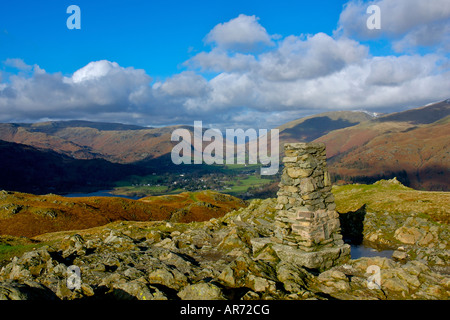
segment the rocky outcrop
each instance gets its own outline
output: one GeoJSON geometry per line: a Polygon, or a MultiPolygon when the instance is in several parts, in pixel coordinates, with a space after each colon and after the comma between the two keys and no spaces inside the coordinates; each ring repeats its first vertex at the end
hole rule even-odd
{"type": "Polygon", "coordinates": [[[349,241],[353,244],[360,244],[381,250],[387,249],[394,250],[394,259],[404,262],[414,260],[419,261],[430,266],[433,270],[443,273],[450,274],[450,234],[448,217],[450,216],[449,193],[419,191],[403,186],[396,178],[388,180],[381,180],[370,185],[359,184],[353,185],[333,186],[333,191],[337,200],[337,206],[340,211],[341,231],[345,241],[349,241]]]}
{"type": "Polygon", "coordinates": [[[94,299],[150,300],[183,299],[187,300],[238,299],[248,300],[261,299],[449,299],[450,278],[447,273],[449,236],[448,227],[416,215],[407,216],[366,212],[365,208],[339,215],[335,210],[335,205],[325,161],[325,147],[321,144],[286,144],[285,166],[277,199],[254,200],[246,207],[203,222],[178,223],[174,221],[114,222],[103,227],[48,235],[52,246],[42,246],[13,259],[0,270],[0,299],[7,300],[54,299],[69,300],[94,299]],[[351,241],[357,239],[379,245],[397,246],[392,259],[378,257],[350,260],[350,245],[344,244],[341,232],[341,222],[346,237],[351,241]]]}
{"type": "Polygon", "coordinates": [[[362,258],[355,260],[351,260],[346,264],[334,268],[324,272],[315,278],[310,287],[313,291],[317,290],[338,299],[444,299],[448,299],[448,292],[450,284],[450,277],[432,272],[428,266],[418,261],[411,261],[405,264],[402,264],[386,258],[376,257],[371,258],[362,258]],[[372,286],[367,286],[373,275],[372,270],[377,270],[379,275],[379,283],[372,286]]]}
{"type": "Polygon", "coordinates": [[[0,272],[0,299],[61,299],[65,300],[114,299],[152,300],[165,299],[282,299],[448,299],[449,277],[435,272],[425,263],[418,261],[397,262],[386,258],[365,258],[351,260],[322,272],[314,272],[287,259],[274,248],[275,243],[268,243],[261,246],[252,245],[255,239],[266,239],[273,236],[276,213],[276,199],[253,200],[249,206],[229,213],[221,218],[199,223],[137,222],[115,222],[104,227],[61,236],[52,246],[45,246],[14,258],[0,272]],[[379,289],[368,287],[370,274],[367,268],[372,265],[380,267],[381,285],[379,289]],[[80,268],[80,288],[69,288],[67,281],[69,276],[68,268],[73,265],[80,268]]]}
{"type": "Polygon", "coordinates": [[[19,282],[12,280],[7,280],[0,282],[0,300],[57,300],[57,295],[48,288],[34,281],[27,281],[19,282]]]}
{"type": "Polygon", "coordinates": [[[397,249],[394,258],[400,261],[413,260],[418,260],[426,264],[437,271],[450,274],[450,234],[448,225],[438,223],[422,217],[418,214],[404,215],[406,214],[378,214],[367,212],[364,222],[364,241],[369,244],[376,247],[387,247],[397,249]]]}

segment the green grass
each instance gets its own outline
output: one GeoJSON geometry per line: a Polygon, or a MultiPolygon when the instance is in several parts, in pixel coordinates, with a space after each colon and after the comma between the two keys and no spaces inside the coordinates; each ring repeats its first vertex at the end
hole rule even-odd
{"type": "Polygon", "coordinates": [[[226,174],[239,173],[243,171],[254,170],[260,170],[258,169],[262,166],[259,164],[246,164],[248,165],[240,164],[227,164],[221,168],[220,169],[221,172],[226,174]]]}
{"type": "MultiPolygon", "coordinates": [[[[168,194],[175,194],[187,191],[179,188],[169,191],[168,187],[164,186],[123,186],[121,187],[116,187],[112,193],[117,194],[131,196],[163,195],[168,194]]],[[[261,178],[254,176],[250,176],[244,179],[240,178],[232,179],[227,182],[226,187],[232,189],[227,189],[220,191],[224,193],[235,195],[242,194],[248,191],[248,188],[251,187],[261,186],[270,183],[270,180],[261,178]]],[[[192,200],[196,201],[195,199],[192,200]]]]}
{"type": "Polygon", "coordinates": [[[387,212],[390,214],[416,214],[420,217],[440,223],[450,223],[450,193],[444,192],[418,191],[398,184],[376,183],[371,185],[358,184],[350,185],[334,186],[332,190],[335,197],[337,211],[342,212],[354,211],[366,203],[368,212],[383,213],[387,212]]]}
{"type": "Polygon", "coordinates": [[[111,192],[114,194],[130,196],[147,196],[154,195],[175,194],[187,191],[183,189],[176,189],[169,191],[167,186],[124,186],[122,187],[117,187],[111,192]]]}
{"type": "Polygon", "coordinates": [[[223,193],[232,194],[241,194],[247,192],[248,188],[251,187],[262,186],[262,185],[270,183],[270,180],[261,178],[256,176],[248,176],[247,178],[243,179],[233,179],[228,182],[228,187],[232,189],[226,189],[222,191],[223,193]]]}
{"type": "Polygon", "coordinates": [[[192,201],[197,202],[198,200],[195,195],[194,193],[190,193],[189,196],[192,201]]]}
{"type": "MultiPolygon", "coordinates": [[[[169,194],[175,194],[188,191],[184,189],[178,189],[170,190],[168,186],[163,185],[168,176],[161,175],[155,175],[140,176],[134,175],[115,183],[113,194],[121,195],[142,197],[147,196],[153,196],[169,194]],[[150,186],[145,185],[150,183],[150,186]]],[[[253,175],[244,178],[236,176],[255,169],[257,173],[262,165],[258,164],[227,164],[225,165],[214,165],[206,166],[211,173],[217,172],[219,175],[223,174],[227,176],[229,180],[225,183],[226,188],[232,188],[230,189],[221,190],[221,192],[232,195],[237,196],[241,195],[247,192],[249,187],[256,187],[268,184],[272,181],[268,179],[263,179],[259,176],[253,175]]]]}
{"type": "Polygon", "coordinates": [[[16,256],[20,256],[24,253],[33,249],[33,248],[37,248],[42,246],[46,244],[44,243],[20,244],[14,245],[13,245],[2,243],[0,243],[0,266],[6,265],[12,257],[16,256]]]}

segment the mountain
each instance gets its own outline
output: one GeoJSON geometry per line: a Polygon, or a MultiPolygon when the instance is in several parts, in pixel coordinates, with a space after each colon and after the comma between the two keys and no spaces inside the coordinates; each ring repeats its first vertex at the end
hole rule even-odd
{"type": "Polygon", "coordinates": [[[135,130],[150,129],[152,128],[133,125],[124,124],[118,123],[111,123],[95,122],[80,120],[71,120],[67,121],[52,121],[36,123],[22,123],[18,125],[28,129],[32,132],[41,132],[51,134],[63,129],[70,128],[91,128],[103,131],[116,131],[135,130]]]}
{"type": "Polygon", "coordinates": [[[294,142],[310,142],[334,130],[354,126],[362,122],[374,119],[374,115],[361,111],[339,111],[335,112],[328,112],[310,116],[292,121],[278,127],[280,131],[280,147],[283,143],[294,142]]]}
{"type": "Polygon", "coordinates": [[[450,99],[448,99],[443,101],[435,103],[429,104],[425,106],[401,112],[394,113],[382,116],[376,119],[376,121],[383,122],[395,121],[396,122],[408,122],[412,124],[430,124],[445,118],[449,115],[449,111],[450,99]]]}
{"type": "Polygon", "coordinates": [[[18,190],[26,192],[40,193],[55,192],[72,192],[81,190],[98,189],[111,187],[113,182],[132,174],[138,173],[141,169],[131,165],[114,164],[102,159],[80,160],[49,150],[44,150],[29,146],[0,140],[0,166],[2,173],[0,176],[0,188],[8,190],[18,190]]]}
{"type": "Polygon", "coordinates": [[[195,221],[206,221],[212,218],[218,218],[230,211],[245,207],[245,202],[232,196],[210,191],[194,192],[186,192],[176,195],[149,197],[137,200],[114,197],[88,197],[70,198],[52,194],[44,195],[36,195],[24,193],[0,191],[0,235],[6,235],[32,237],[43,233],[70,230],[77,230],[101,226],[116,221],[166,221],[187,223],[195,221]]]}
{"type": "Polygon", "coordinates": [[[405,184],[416,189],[437,190],[450,190],[450,183],[448,179],[450,159],[449,139],[450,135],[450,99],[414,109],[382,116],[351,127],[335,130],[315,140],[326,144],[328,161],[330,172],[338,180],[358,182],[372,182],[382,178],[388,178],[396,176],[405,184]]]}
{"type": "MultiPolygon", "coordinates": [[[[284,155],[284,143],[301,142],[310,142],[327,134],[336,130],[355,126],[359,124],[376,118],[375,114],[370,113],[363,111],[335,111],[333,112],[327,112],[309,116],[291,121],[275,128],[279,130],[279,152],[280,160],[284,155]]],[[[271,140],[270,135],[266,138],[268,144],[267,149],[271,151],[271,140]]],[[[273,191],[276,185],[272,185],[271,190],[273,191]]],[[[247,143],[247,151],[249,148],[249,143],[247,143]]]]}
{"type": "Polygon", "coordinates": [[[158,157],[170,153],[173,146],[171,139],[171,133],[177,128],[191,128],[186,126],[173,126],[158,128],[150,128],[112,123],[100,123],[85,121],[58,121],[29,124],[9,123],[0,124],[0,139],[7,141],[29,145],[38,148],[50,150],[70,156],[76,159],[94,159],[99,158],[118,163],[130,163],[158,157]]]}
{"type": "MultiPolygon", "coordinates": [[[[0,124],[0,139],[11,142],[19,143],[50,150],[70,156],[76,159],[94,159],[99,158],[118,163],[130,163],[157,158],[170,153],[174,144],[171,140],[171,133],[178,128],[185,128],[192,132],[193,128],[189,126],[172,126],[157,128],[151,128],[113,123],[103,123],[75,120],[73,121],[58,121],[29,124],[19,123],[6,123],[0,124]]],[[[369,120],[374,117],[364,112],[342,111],[338,112],[329,112],[304,118],[290,122],[280,127],[280,142],[311,141],[333,130],[356,125],[361,122],[369,120]]]]}
{"type": "MultiPolygon", "coordinates": [[[[348,182],[372,182],[379,179],[397,176],[406,186],[431,190],[449,190],[450,186],[447,178],[449,169],[449,131],[450,99],[417,108],[389,114],[376,115],[361,111],[343,111],[322,113],[291,121],[279,127],[280,133],[280,155],[285,142],[322,142],[326,143],[329,169],[335,181],[348,182]]],[[[170,158],[171,150],[176,143],[171,141],[171,133],[178,128],[184,128],[192,132],[192,126],[172,126],[157,128],[152,128],[112,123],[100,123],[85,121],[57,121],[30,124],[8,123],[0,124],[0,139],[11,142],[32,146],[42,151],[52,151],[53,158],[58,154],[77,159],[103,160],[118,164],[132,164],[141,169],[137,171],[137,175],[143,175],[152,168],[162,172],[177,170],[198,170],[200,166],[187,166],[183,168],[173,165],[170,158]]],[[[104,179],[111,179],[118,174],[113,174],[104,179]]],[[[62,159],[53,159],[60,164],[62,159]]],[[[57,180],[57,174],[52,174],[57,180]]],[[[65,158],[66,163],[71,162],[65,158]]]]}

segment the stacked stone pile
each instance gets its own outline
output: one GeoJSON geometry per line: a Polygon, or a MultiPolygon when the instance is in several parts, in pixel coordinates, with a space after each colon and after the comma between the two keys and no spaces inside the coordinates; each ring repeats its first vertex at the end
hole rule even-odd
{"type": "Polygon", "coordinates": [[[274,235],[270,241],[266,239],[256,239],[251,243],[259,247],[273,240],[272,246],[279,256],[283,256],[297,264],[310,268],[323,270],[344,262],[350,258],[350,246],[343,242],[340,230],[339,214],[335,210],[334,196],[331,192],[331,181],[326,165],[326,158],[325,145],[321,143],[286,143],[285,148],[284,166],[278,193],[274,231],[274,235]]]}
{"type": "Polygon", "coordinates": [[[305,251],[317,251],[324,247],[330,247],[343,244],[342,237],[340,233],[339,215],[335,210],[334,196],[331,192],[331,181],[326,165],[325,145],[321,143],[290,143],[285,145],[285,156],[283,160],[285,167],[281,180],[277,203],[278,214],[276,218],[276,236],[282,243],[297,247],[305,251]]]}

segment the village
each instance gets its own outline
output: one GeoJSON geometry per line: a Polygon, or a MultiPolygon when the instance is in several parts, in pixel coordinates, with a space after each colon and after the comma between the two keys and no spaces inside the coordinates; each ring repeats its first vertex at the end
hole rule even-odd
{"type": "Polygon", "coordinates": [[[118,194],[136,197],[152,195],[173,194],[188,191],[210,190],[230,194],[245,199],[252,198],[253,195],[252,190],[256,188],[263,188],[271,184],[279,179],[278,175],[272,176],[268,176],[260,175],[259,166],[241,165],[236,165],[232,168],[220,169],[206,171],[195,171],[155,173],[142,177],[134,176],[126,181],[119,182],[113,193],[118,194]]]}

